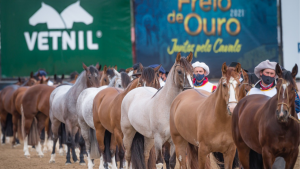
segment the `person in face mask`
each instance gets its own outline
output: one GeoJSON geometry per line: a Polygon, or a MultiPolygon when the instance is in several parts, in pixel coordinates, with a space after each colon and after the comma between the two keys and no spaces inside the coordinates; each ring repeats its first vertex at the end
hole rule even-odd
{"type": "Polygon", "coordinates": [[[271,62],[268,60],[262,62],[257,66],[255,67],[254,72],[256,76],[260,79],[255,85],[248,93],[247,95],[257,94],[261,94],[266,95],[270,97],[272,97],[277,93],[276,86],[276,80],[275,82],[276,77],[275,68],[277,63],[275,62],[271,62]]]}
{"type": "Polygon", "coordinates": [[[208,76],[209,72],[209,68],[206,64],[202,62],[196,61],[196,62],[192,64],[193,68],[194,68],[194,72],[193,77],[194,88],[199,89],[201,89],[209,92],[213,92],[217,87],[218,86],[214,85],[207,80],[209,79],[205,76],[208,76]]]}

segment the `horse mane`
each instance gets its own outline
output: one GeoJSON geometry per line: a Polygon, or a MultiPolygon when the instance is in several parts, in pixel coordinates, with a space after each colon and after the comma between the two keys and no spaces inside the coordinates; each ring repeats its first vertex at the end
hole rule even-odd
{"type": "Polygon", "coordinates": [[[155,74],[156,75],[154,70],[152,68],[148,67],[144,67],[141,75],[141,79],[147,83],[145,84],[149,84],[152,83],[155,78],[155,74]]]}
{"type": "Polygon", "coordinates": [[[115,75],[114,71],[112,70],[114,69],[108,69],[106,73],[110,78],[114,77],[115,75]]]}
{"type": "Polygon", "coordinates": [[[121,72],[121,76],[122,82],[121,82],[124,89],[127,88],[128,85],[130,84],[131,80],[127,73],[123,72],[121,72]]]}
{"type": "Polygon", "coordinates": [[[287,70],[284,70],[282,73],[282,78],[284,79],[294,86],[296,86],[294,78],[292,76],[291,72],[287,70]]]}
{"type": "Polygon", "coordinates": [[[187,73],[189,73],[191,76],[193,73],[193,68],[190,62],[189,63],[185,57],[181,57],[180,60],[180,65],[183,66],[187,73]]]}

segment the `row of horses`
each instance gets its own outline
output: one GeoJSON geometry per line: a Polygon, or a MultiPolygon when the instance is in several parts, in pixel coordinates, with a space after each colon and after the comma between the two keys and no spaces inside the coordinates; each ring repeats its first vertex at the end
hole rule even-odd
{"type": "Polygon", "coordinates": [[[80,147],[79,163],[84,164],[84,154],[86,149],[89,169],[95,165],[93,159],[100,158],[99,169],[104,169],[104,163],[108,163],[109,168],[117,169],[116,156],[120,162],[120,168],[133,168],[162,169],[164,160],[168,167],[175,168],[177,158],[180,168],[214,168],[211,164],[212,152],[222,153],[224,160],[224,168],[232,169],[237,148],[239,162],[245,168],[271,168],[276,156],[284,157],[287,169],[293,168],[298,154],[299,138],[299,127],[295,111],[295,77],[298,71],[297,64],[292,71],[283,72],[278,64],[275,71],[278,77],[277,88],[277,94],[273,98],[257,95],[245,96],[256,82],[251,75],[244,71],[238,63],[236,67],[229,67],[224,63],[221,69],[223,75],[215,92],[209,93],[202,90],[193,89],[192,77],[193,71],[191,63],[193,56],[192,52],[185,58],[178,53],[169,74],[164,87],[160,87],[158,76],[159,66],[153,69],[139,65],[142,72],[141,76],[133,80],[126,72],[119,73],[114,69],[109,69],[105,66],[103,71],[99,71],[100,65],[86,67],[83,63],[83,69],[73,85],[60,85],[55,88],[45,85],[43,81],[35,81],[30,79],[25,83],[8,87],[1,91],[0,114],[2,129],[5,123],[4,114],[13,114],[14,134],[14,140],[20,120],[21,122],[25,155],[29,156],[28,145],[35,145],[39,155],[43,156],[39,136],[44,128],[53,141],[50,163],[55,162],[55,148],[60,135],[63,122],[66,133],[64,141],[67,146],[66,164],[71,164],[71,153],[74,162],[78,161],[75,151],[76,146],[80,147]],[[244,82],[239,82],[239,74],[242,70],[244,82]],[[7,97],[11,101],[6,101],[7,97]],[[257,166],[252,167],[259,162],[257,166]]]}

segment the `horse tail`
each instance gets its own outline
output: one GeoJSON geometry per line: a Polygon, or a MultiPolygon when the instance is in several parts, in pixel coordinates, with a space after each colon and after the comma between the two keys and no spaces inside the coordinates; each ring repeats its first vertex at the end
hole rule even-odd
{"type": "MultiPolygon", "coordinates": [[[[197,169],[199,168],[198,161],[198,148],[195,146],[189,143],[188,142],[189,147],[188,145],[187,151],[189,162],[190,168],[193,169],[197,169]]],[[[185,160],[187,159],[182,159],[185,160]]]]}
{"type": "Polygon", "coordinates": [[[28,136],[28,145],[32,145],[33,146],[37,145],[40,140],[38,128],[37,126],[38,122],[36,118],[37,117],[34,117],[32,122],[30,130],[28,136]]]}
{"type": "Polygon", "coordinates": [[[150,151],[150,153],[148,161],[148,169],[156,169],[156,155],[155,148],[154,145],[150,151]]]}
{"type": "Polygon", "coordinates": [[[110,147],[111,137],[111,133],[109,131],[105,130],[104,143],[105,147],[104,154],[104,158],[105,162],[110,163],[112,162],[111,159],[110,147]]]}
{"type": "Polygon", "coordinates": [[[250,168],[261,169],[263,169],[263,160],[262,155],[258,153],[251,149],[250,150],[249,155],[250,161],[249,159],[250,167],[250,168]]]}
{"type": "Polygon", "coordinates": [[[99,145],[97,141],[96,135],[96,131],[94,129],[90,128],[89,133],[90,148],[89,150],[91,158],[92,159],[96,159],[100,158],[99,145]]]}
{"type": "MultiPolygon", "coordinates": [[[[136,133],[133,139],[131,149],[131,157],[132,167],[135,168],[142,169],[146,168],[144,154],[144,136],[137,132],[136,133]]],[[[151,169],[150,167],[149,169],[151,169]]]]}
{"type": "Polygon", "coordinates": [[[6,125],[5,123],[6,129],[5,134],[6,132],[6,137],[10,137],[13,136],[13,127],[12,118],[12,114],[8,113],[7,112],[6,125]]]}
{"type": "Polygon", "coordinates": [[[23,141],[24,137],[23,139],[22,128],[22,119],[19,119],[18,122],[18,127],[17,131],[19,140],[23,141]]]}
{"type": "Polygon", "coordinates": [[[23,106],[21,103],[21,127],[22,131],[21,129],[22,133],[22,137],[25,139],[26,136],[25,131],[25,120],[23,106]]]}

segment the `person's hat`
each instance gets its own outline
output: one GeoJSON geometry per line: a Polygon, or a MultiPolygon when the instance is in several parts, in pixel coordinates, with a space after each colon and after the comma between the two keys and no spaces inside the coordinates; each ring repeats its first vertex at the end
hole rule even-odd
{"type": "Polygon", "coordinates": [[[132,66],[133,70],[137,70],[139,66],[139,63],[137,63],[132,66]]]}
{"type": "Polygon", "coordinates": [[[254,70],[254,74],[259,78],[261,77],[260,75],[260,71],[266,69],[270,69],[275,70],[277,62],[270,62],[269,60],[265,60],[267,61],[264,61],[257,65],[254,70]]]}
{"type": "MultiPolygon", "coordinates": [[[[228,66],[231,67],[235,68],[238,63],[239,62],[230,62],[232,63],[228,66]]],[[[241,68],[246,72],[248,72],[248,70],[241,68]]]]}
{"type": "MultiPolygon", "coordinates": [[[[159,72],[160,72],[164,74],[166,73],[166,72],[162,66],[161,66],[159,70],[159,72]]],[[[152,64],[154,65],[150,65],[147,67],[155,68],[159,66],[159,64],[152,64]]]]}
{"type": "Polygon", "coordinates": [[[46,77],[47,75],[46,71],[42,70],[38,70],[40,71],[35,72],[34,76],[38,76],[37,75],[41,76],[45,76],[46,77]]]}
{"type": "Polygon", "coordinates": [[[210,72],[209,69],[209,67],[203,62],[195,61],[197,62],[195,62],[192,64],[193,68],[200,67],[204,69],[205,71],[205,76],[208,76],[210,72]]]}

